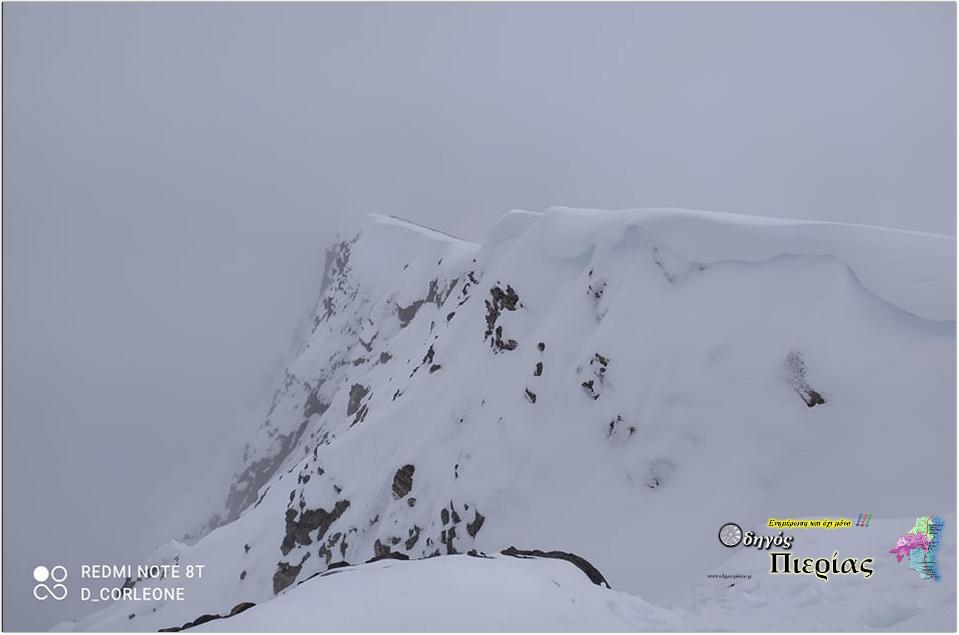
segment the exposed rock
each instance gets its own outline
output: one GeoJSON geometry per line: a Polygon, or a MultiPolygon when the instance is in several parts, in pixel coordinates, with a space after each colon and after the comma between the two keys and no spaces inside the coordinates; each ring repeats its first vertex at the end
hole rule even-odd
{"type": "Polygon", "coordinates": [[[399,552],[386,552],[381,555],[377,555],[370,559],[366,561],[367,564],[386,559],[401,560],[410,560],[409,556],[403,553],[399,552]]]}
{"type": "Polygon", "coordinates": [[[300,515],[293,509],[287,509],[286,514],[286,533],[281,546],[281,551],[285,556],[297,545],[308,545],[312,543],[310,533],[318,530],[317,540],[322,540],[330,526],[343,514],[350,505],[350,501],[345,499],[336,502],[332,511],[327,511],[321,508],[304,510],[300,515]]]}
{"type": "Polygon", "coordinates": [[[382,544],[378,538],[374,544],[373,548],[374,554],[374,559],[367,562],[386,557],[391,553],[391,546],[382,544]]]}
{"type": "Polygon", "coordinates": [[[229,613],[227,617],[231,617],[236,615],[256,606],[256,604],[252,602],[241,602],[234,606],[229,613]]]}
{"type": "Polygon", "coordinates": [[[232,617],[257,605],[252,602],[241,602],[234,606],[227,615],[213,614],[204,614],[192,621],[186,623],[178,627],[172,627],[159,629],[158,632],[177,632],[201,625],[211,621],[232,617]]]}
{"type": "Polygon", "coordinates": [[[277,570],[274,574],[273,579],[273,593],[277,594],[284,589],[291,585],[299,574],[302,568],[302,564],[298,565],[292,565],[286,562],[279,562],[277,566],[277,570]]]}
{"type": "Polygon", "coordinates": [[[415,465],[407,464],[402,467],[395,473],[392,485],[392,491],[395,498],[400,499],[409,494],[412,489],[413,483],[413,477],[415,470],[415,465]]]}
{"type": "Polygon", "coordinates": [[[503,310],[515,311],[520,304],[518,295],[509,284],[504,292],[498,285],[490,289],[491,300],[485,300],[487,328],[483,339],[490,338],[490,343],[494,351],[513,350],[517,347],[517,342],[512,339],[504,339],[502,328],[496,324],[503,310]]]}
{"type": "Polygon", "coordinates": [[[627,425],[621,415],[617,415],[614,419],[609,422],[605,437],[615,442],[620,442],[625,441],[632,437],[636,431],[635,425],[627,425]]]}
{"type": "Polygon", "coordinates": [[[456,526],[454,525],[441,532],[441,542],[446,546],[447,554],[457,554],[458,552],[454,546],[454,540],[456,536],[456,526]]]}
{"type": "Polygon", "coordinates": [[[803,400],[807,407],[812,407],[826,403],[824,397],[817,391],[811,388],[807,380],[808,369],[802,354],[797,351],[791,351],[785,358],[784,364],[789,384],[793,389],[803,400]]]}
{"type": "Polygon", "coordinates": [[[409,531],[409,535],[407,540],[405,541],[404,545],[407,551],[411,550],[414,547],[418,540],[420,535],[421,529],[419,526],[414,525],[409,531]]]}
{"type": "Polygon", "coordinates": [[[349,416],[353,415],[360,409],[361,401],[369,392],[369,387],[356,383],[351,386],[351,389],[346,414],[349,416]]]}
{"type": "Polygon", "coordinates": [[[505,555],[516,557],[530,557],[551,558],[565,560],[571,563],[581,570],[594,584],[611,588],[608,582],[598,569],[585,559],[575,554],[559,551],[552,551],[546,552],[539,550],[521,550],[512,546],[500,552],[505,555]]]}
{"type": "Polygon", "coordinates": [[[402,307],[397,304],[397,315],[399,319],[401,328],[405,328],[415,316],[426,300],[420,299],[406,307],[402,307]]]}
{"type": "Polygon", "coordinates": [[[377,337],[379,333],[375,333],[371,338],[369,342],[365,342],[362,338],[358,338],[361,345],[368,352],[372,351],[373,344],[377,337]]]}
{"type": "Polygon", "coordinates": [[[482,527],[485,521],[485,517],[477,511],[474,510],[474,520],[466,526],[468,534],[472,537],[476,538],[475,537],[482,527]]]}
{"type": "Polygon", "coordinates": [[[581,386],[587,394],[594,400],[598,399],[599,395],[594,389],[594,380],[588,380],[581,383],[581,386]]]}
{"type": "Polygon", "coordinates": [[[490,342],[494,349],[511,351],[516,349],[518,345],[517,341],[513,339],[504,339],[502,335],[502,326],[497,326],[494,332],[495,338],[490,342]]]}

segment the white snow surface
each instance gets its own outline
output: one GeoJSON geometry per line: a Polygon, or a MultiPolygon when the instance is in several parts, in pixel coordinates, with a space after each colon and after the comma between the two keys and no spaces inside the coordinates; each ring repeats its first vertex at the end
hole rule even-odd
{"type": "Polygon", "coordinates": [[[87,630],[157,630],[251,601],[258,606],[235,617],[204,624],[203,629],[266,630],[955,630],[955,238],[881,228],[664,209],[609,212],[555,208],[545,213],[509,212],[480,245],[390,217],[370,216],[333,246],[312,331],[284,375],[262,429],[249,442],[235,472],[234,510],[214,510],[222,525],[191,545],[171,543],[150,561],[206,564],[204,579],[188,581],[186,602],[118,602],[64,628],[87,630]],[[877,519],[869,528],[794,530],[796,554],[873,557],[879,565],[872,579],[769,576],[769,553],[721,546],[715,535],[725,521],[768,535],[766,518],[852,517],[867,510],[877,519]],[[920,514],[948,515],[941,556],[942,583],[925,581],[887,552],[920,514]],[[598,588],[568,562],[497,556],[508,546],[577,553],[603,572],[613,590],[598,588]],[[385,550],[405,554],[414,560],[376,562],[303,581],[341,560],[358,566],[385,550]],[[732,587],[705,577],[711,572],[754,575],[732,587]],[[476,549],[495,558],[455,556],[476,549]]]}

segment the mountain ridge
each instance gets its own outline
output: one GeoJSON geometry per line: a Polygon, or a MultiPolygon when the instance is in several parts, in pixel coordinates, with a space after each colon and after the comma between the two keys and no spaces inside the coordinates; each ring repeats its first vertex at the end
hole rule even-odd
{"type": "MultiPolygon", "coordinates": [[[[264,602],[340,561],[356,563],[397,553],[413,559],[510,547],[574,552],[597,566],[614,587],[656,602],[678,595],[731,555],[715,539],[715,529],[730,519],[757,528],[765,517],[830,514],[868,507],[879,517],[908,517],[914,505],[954,512],[954,443],[935,446],[924,478],[943,485],[915,493],[897,438],[875,433],[876,428],[955,440],[954,382],[955,239],[875,228],[665,210],[610,212],[552,208],[545,214],[517,211],[503,215],[483,244],[466,241],[391,217],[371,215],[331,247],[310,334],[287,369],[263,426],[248,443],[215,528],[192,545],[172,544],[156,557],[202,560],[217,564],[191,603],[156,605],[158,616],[122,623],[123,628],[183,624],[203,613],[217,614],[242,601],[264,602]],[[657,544],[668,524],[668,542],[681,546],[682,569],[673,550],[641,547],[657,544]]],[[[106,628],[110,618],[85,622],[106,628]]]]}

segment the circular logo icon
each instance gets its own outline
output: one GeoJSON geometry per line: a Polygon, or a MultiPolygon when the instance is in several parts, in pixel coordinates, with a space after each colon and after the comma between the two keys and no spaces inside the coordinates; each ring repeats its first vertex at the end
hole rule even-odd
{"type": "Polygon", "coordinates": [[[55,566],[50,569],[40,564],[33,571],[34,580],[38,583],[34,586],[33,591],[34,597],[38,600],[44,600],[51,598],[58,601],[65,599],[68,593],[67,587],[63,583],[68,576],[67,569],[60,565],[55,566]],[[54,583],[51,587],[44,583],[48,580],[52,580],[54,583]]]}
{"type": "Polygon", "coordinates": [[[736,547],[742,541],[743,535],[741,527],[735,523],[726,523],[719,528],[718,536],[720,543],[729,548],[736,547]]]}

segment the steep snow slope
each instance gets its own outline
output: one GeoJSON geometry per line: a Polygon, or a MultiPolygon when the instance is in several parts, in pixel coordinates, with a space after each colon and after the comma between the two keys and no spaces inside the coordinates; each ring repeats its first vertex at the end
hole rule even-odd
{"type": "Polygon", "coordinates": [[[355,563],[396,551],[414,558],[478,550],[493,553],[509,545],[576,552],[600,568],[613,586],[653,602],[675,601],[731,556],[716,540],[717,527],[730,520],[758,530],[768,517],[837,516],[869,509],[878,519],[955,512],[955,242],[954,238],[831,223],[796,222],[676,210],[607,212],[555,209],[544,214],[512,211],[480,246],[388,217],[374,216],[332,248],[312,332],[288,369],[263,428],[248,445],[227,502],[211,525],[226,523],[192,546],[173,544],[155,558],[207,564],[205,579],[192,585],[186,602],[112,607],[80,623],[79,628],[142,629],[179,625],[204,613],[222,613],[241,601],[261,602],[339,561],[355,563]]]}

